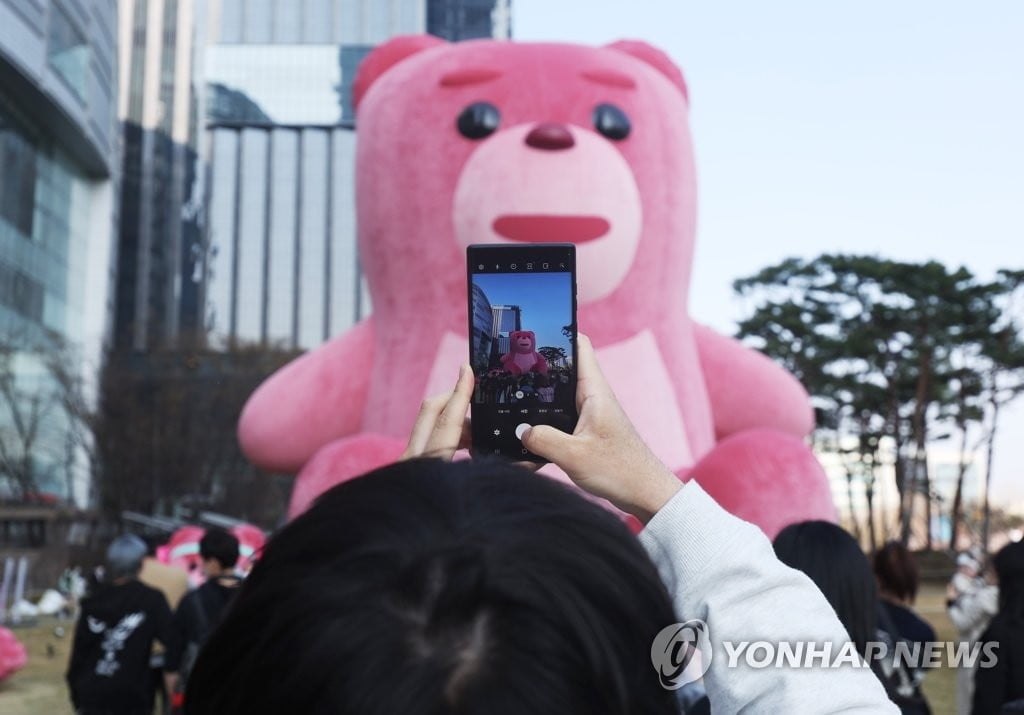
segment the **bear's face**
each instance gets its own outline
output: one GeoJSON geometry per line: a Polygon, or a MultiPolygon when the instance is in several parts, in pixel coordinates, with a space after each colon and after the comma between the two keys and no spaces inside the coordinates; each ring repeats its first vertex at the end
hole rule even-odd
{"type": "Polygon", "coordinates": [[[457,295],[464,291],[456,266],[463,265],[466,244],[570,241],[577,245],[579,296],[583,310],[603,306],[617,314],[634,315],[637,304],[646,304],[645,318],[686,292],[692,247],[694,190],[692,157],[686,125],[687,105],[682,89],[649,62],[617,49],[554,44],[472,41],[455,44],[445,43],[414,53],[383,72],[366,91],[358,110],[358,200],[361,256],[370,276],[375,308],[387,305],[386,286],[399,284],[412,271],[431,270],[443,279],[422,288],[457,295]],[[650,301],[649,296],[663,287],[672,300],[650,301]]]}
{"type": "Polygon", "coordinates": [[[535,335],[533,331],[512,331],[510,334],[510,343],[513,347],[514,351],[520,353],[525,354],[534,352],[535,348],[535,335]]]}

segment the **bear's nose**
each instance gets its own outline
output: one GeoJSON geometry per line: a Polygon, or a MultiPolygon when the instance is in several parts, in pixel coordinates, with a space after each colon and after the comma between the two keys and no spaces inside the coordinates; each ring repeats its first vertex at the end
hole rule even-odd
{"type": "Polygon", "coordinates": [[[549,122],[537,124],[526,136],[525,142],[528,146],[544,150],[561,150],[573,147],[575,142],[571,133],[565,125],[549,122]]]}

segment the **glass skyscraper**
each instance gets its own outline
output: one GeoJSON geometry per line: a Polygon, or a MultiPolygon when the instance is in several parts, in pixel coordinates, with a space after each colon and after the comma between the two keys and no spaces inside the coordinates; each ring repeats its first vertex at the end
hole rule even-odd
{"type": "Polygon", "coordinates": [[[370,310],[359,276],[355,235],[352,82],[359,63],[373,47],[395,35],[427,32],[429,16],[446,20],[436,23],[435,32],[450,39],[496,35],[490,17],[500,20],[499,34],[507,32],[508,1],[437,3],[433,0],[220,0],[211,18],[211,43],[205,54],[209,179],[204,311],[207,339],[214,345],[261,343],[308,349],[345,330],[370,310]],[[460,14],[456,6],[470,8],[460,14]],[[472,27],[459,23],[472,19],[472,27]]]}
{"type": "Polygon", "coordinates": [[[118,0],[121,78],[118,105],[123,143],[119,261],[116,318],[116,344],[119,350],[139,351],[176,345],[183,336],[187,342],[197,338],[201,320],[203,188],[204,170],[198,159],[201,134],[199,107],[203,87],[201,62],[197,62],[205,39],[207,3],[202,0],[118,0]]]}
{"type": "MultiPolygon", "coordinates": [[[[0,0],[0,340],[4,346],[3,376],[17,388],[0,402],[0,438],[4,443],[4,459],[9,461],[25,440],[25,417],[39,417],[41,402],[54,394],[54,379],[41,352],[28,349],[32,345],[67,345],[73,352],[72,376],[82,383],[86,400],[94,400],[98,371],[109,335],[113,298],[115,196],[117,142],[114,121],[116,69],[116,9],[114,0],[0,0]]],[[[68,415],[52,403],[37,421],[38,439],[27,453],[37,488],[86,504],[88,497],[88,473],[83,453],[70,447],[68,415]]],[[[5,469],[0,471],[0,497],[11,492],[13,476],[5,469]]]]}
{"type": "Polygon", "coordinates": [[[492,353],[496,355],[504,354],[510,352],[510,332],[521,330],[521,307],[513,305],[492,305],[492,325],[491,334],[493,339],[492,348],[492,353]]]}
{"type": "Polygon", "coordinates": [[[453,41],[482,38],[510,39],[511,35],[511,15],[510,0],[430,0],[428,4],[427,31],[431,34],[453,41]]]}
{"type": "Polygon", "coordinates": [[[472,289],[472,319],[470,339],[471,363],[476,371],[488,368],[491,358],[491,348],[493,341],[493,309],[484,291],[473,282],[472,289]]]}
{"type": "Polygon", "coordinates": [[[354,135],[342,99],[352,71],[339,61],[350,49],[373,45],[395,33],[423,31],[422,1],[410,0],[384,3],[329,0],[269,0],[262,2],[222,0],[211,22],[213,41],[206,51],[208,159],[211,169],[207,195],[209,222],[207,230],[204,321],[207,338],[213,346],[256,343],[308,348],[349,327],[359,314],[361,301],[356,257],[353,196],[354,135]]]}
{"type": "Polygon", "coordinates": [[[448,39],[509,35],[509,0],[119,0],[122,86],[118,103],[124,141],[116,342],[122,350],[137,351],[202,343],[215,347],[255,344],[309,348],[346,329],[370,310],[358,270],[354,217],[354,115],[350,93],[358,64],[373,47],[397,34],[432,32],[448,39]]]}

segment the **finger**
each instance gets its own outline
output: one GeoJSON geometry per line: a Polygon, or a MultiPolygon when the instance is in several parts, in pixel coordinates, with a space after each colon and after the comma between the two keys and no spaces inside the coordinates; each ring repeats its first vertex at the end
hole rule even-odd
{"type": "Polygon", "coordinates": [[[529,426],[524,430],[517,429],[517,434],[520,438],[521,443],[531,452],[557,465],[569,474],[575,466],[578,444],[578,439],[548,425],[529,426]]]}
{"type": "Polygon", "coordinates": [[[425,452],[447,459],[451,458],[461,441],[467,412],[474,388],[475,378],[468,364],[463,364],[460,368],[459,377],[454,390],[434,423],[434,428],[426,441],[425,452]]]}
{"type": "Polygon", "coordinates": [[[612,392],[597,361],[596,354],[590,339],[580,332],[577,336],[578,365],[577,384],[577,407],[581,408],[583,401],[589,397],[599,394],[612,392]]]}
{"type": "Polygon", "coordinates": [[[464,449],[471,450],[472,446],[471,431],[471,419],[467,416],[464,420],[460,439],[458,449],[464,449]]]}
{"type": "Polygon", "coordinates": [[[452,393],[446,393],[425,399],[422,404],[411,433],[407,447],[400,459],[407,459],[419,456],[423,454],[430,436],[434,429],[436,421],[451,397],[452,393]]]}

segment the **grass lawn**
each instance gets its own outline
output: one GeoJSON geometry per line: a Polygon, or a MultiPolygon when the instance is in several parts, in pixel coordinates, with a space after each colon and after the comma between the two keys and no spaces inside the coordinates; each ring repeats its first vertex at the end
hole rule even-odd
{"type": "Polygon", "coordinates": [[[0,713],[7,715],[72,715],[72,710],[63,677],[69,657],[74,625],[72,621],[60,621],[52,617],[40,617],[35,625],[11,629],[28,651],[28,663],[24,668],[0,684],[0,713]],[[64,637],[56,637],[54,629],[62,626],[65,632],[64,637]]]}
{"type": "MultiPolygon", "coordinates": [[[[945,602],[945,593],[946,583],[924,583],[916,603],[916,611],[935,628],[938,641],[956,640],[957,634],[946,613],[945,602]]],[[[955,715],[956,708],[955,687],[955,670],[947,667],[942,667],[928,673],[922,685],[927,699],[935,715],[955,715]]]]}

